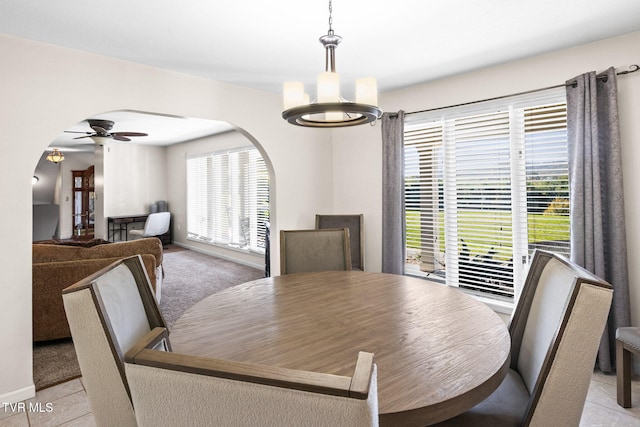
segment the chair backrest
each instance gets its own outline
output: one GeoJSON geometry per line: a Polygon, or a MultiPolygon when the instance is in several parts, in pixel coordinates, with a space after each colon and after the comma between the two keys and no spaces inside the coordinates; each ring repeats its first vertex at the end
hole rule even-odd
{"type": "Polygon", "coordinates": [[[124,371],[124,354],[137,342],[155,327],[167,327],[157,305],[141,256],[137,255],[132,257],[121,259],[77,283],[63,290],[63,301],[74,345],[87,393],[94,417],[98,425],[113,426],[136,426],[135,416],[124,371]]]}
{"type": "Polygon", "coordinates": [[[126,372],[139,426],[160,426],[205,425],[232,427],[256,425],[265,426],[307,425],[322,426],[378,426],[378,419],[376,370],[372,353],[359,353],[353,377],[349,377],[201,357],[154,350],[158,338],[162,339],[162,328],[157,328],[126,355],[126,372]]]}
{"type": "Polygon", "coordinates": [[[351,270],[351,263],[349,233],[348,227],[340,229],[327,229],[319,230],[315,229],[303,230],[280,230],[280,275],[304,272],[331,271],[338,271],[351,270]]]}
{"type": "Polygon", "coordinates": [[[613,291],[608,283],[559,255],[537,250],[533,256],[528,275],[510,325],[510,331],[512,342],[511,367],[520,374],[531,396],[522,425],[578,425],[582,412],[592,374],[599,345],[609,312],[613,291]]]}
{"type": "Polygon", "coordinates": [[[149,214],[145,223],[144,232],[144,237],[150,237],[162,235],[166,233],[169,229],[170,225],[170,212],[160,212],[149,214]]]}
{"type": "Polygon", "coordinates": [[[348,228],[350,236],[350,249],[352,268],[364,271],[364,241],[363,214],[343,215],[324,215],[316,214],[316,229],[341,228],[348,228]]]}

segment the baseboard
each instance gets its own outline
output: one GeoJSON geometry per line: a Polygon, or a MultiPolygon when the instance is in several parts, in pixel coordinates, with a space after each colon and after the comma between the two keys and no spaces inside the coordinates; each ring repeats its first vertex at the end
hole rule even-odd
{"type": "MultiPolygon", "coordinates": [[[[31,398],[35,396],[35,385],[31,384],[30,386],[17,390],[1,395],[0,396],[0,405],[4,404],[15,403],[23,401],[31,398]]],[[[4,411],[4,407],[0,407],[0,411],[4,411]]]]}
{"type": "Polygon", "coordinates": [[[264,264],[258,264],[249,262],[245,260],[239,259],[221,254],[213,251],[208,251],[198,247],[194,247],[187,244],[182,243],[178,242],[172,242],[172,245],[178,246],[187,249],[207,255],[213,256],[240,264],[260,270],[264,270],[264,264]]]}

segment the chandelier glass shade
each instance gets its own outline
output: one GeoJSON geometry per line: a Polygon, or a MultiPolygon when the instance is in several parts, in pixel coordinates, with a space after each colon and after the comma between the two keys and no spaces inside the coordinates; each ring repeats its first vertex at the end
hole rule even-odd
{"type": "Polygon", "coordinates": [[[53,149],[53,151],[46,156],[47,160],[56,164],[64,160],[64,154],[57,149],[53,149]]]}
{"type": "Polygon", "coordinates": [[[334,34],[332,27],[332,5],[329,1],[329,32],[319,38],[325,49],[325,72],[319,74],[317,80],[317,90],[316,99],[310,102],[310,96],[304,92],[304,85],[300,82],[284,82],[283,87],[284,110],[281,116],[291,124],[308,127],[339,127],[350,126],[373,122],[382,116],[382,112],[377,106],[377,84],[375,78],[365,78],[356,80],[356,97],[355,102],[344,99],[340,93],[340,78],[335,69],[335,49],[342,40],[340,36],[334,34]]]}

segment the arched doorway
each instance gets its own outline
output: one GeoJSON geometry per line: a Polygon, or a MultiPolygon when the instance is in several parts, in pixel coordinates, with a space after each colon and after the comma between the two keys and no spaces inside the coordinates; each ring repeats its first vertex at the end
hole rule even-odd
{"type": "MultiPolygon", "coordinates": [[[[62,135],[50,143],[50,148],[58,148],[64,153],[65,159],[55,165],[46,159],[48,151],[43,154],[34,172],[40,178],[33,188],[34,213],[37,205],[48,204],[57,207],[57,212],[34,216],[34,240],[62,240],[73,239],[74,221],[72,210],[72,171],[92,166],[95,170],[96,213],[95,218],[96,231],[95,236],[107,240],[114,240],[107,227],[107,218],[114,215],[147,212],[151,204],[159,200],[167,201],[174,220],[173,239],[178,244],[225,257],[238,256],[241,263],[261,263],[264,267],[264,256],[253,254],[244,255],[235,248],[231,250],[216,245],[212,246],[188,237],[187,206],[185,195],[186,157],[191,154],[214,152],[236,146],[250,146],[255,148],[263,159],[269,173],[269,219],[273,222],[272,195],[275,176],[271,162],[263,148],[250,134],[228,123],[132,111],[119,111],[94,115],[92,119],[111,120],[118,124],[113,127],[114,133],[120,129],[128,131],[146,133],[152,140],[147,142],[142,138],[129,138],[133,141],[103,141],[90,135],[77,139],[77,134],[62,135]],[[35,233],[45,227],[35,222],[55,223],[54,232],[35,233]],[[167,134],[175,135],[176,129],[182,129],[182,134],[171,141],[167,134]],[[46,216],[58,213],[54,221],[46,216]]],[[[69,129],[75,132],[91,131],[86,119],[69,129]]],[[[34,349],[34,381],[38,381],[35,366],[39,361],[38,349],[34,349]]],[[[58,369],[53,363],[47,369],[58,369]]]]}

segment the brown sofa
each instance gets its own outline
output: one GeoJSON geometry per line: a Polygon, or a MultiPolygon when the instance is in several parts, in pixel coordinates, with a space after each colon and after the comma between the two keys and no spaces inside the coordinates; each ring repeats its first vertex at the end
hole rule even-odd
{"type": "Polygon", "coordinates": [[[163,253],[161,241],[155,237],[124,242],[79,246],[52,243],[33,243],[32,276],[33,341],[42,341],[71,337],[64,309],[61,294],[62,290],[117,260],[126,257],[140,254],[142,258],[157,300],[160,301],[163,274],[162,261],[163,253]]]}

